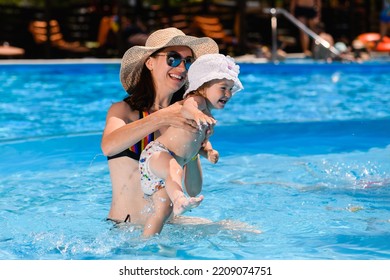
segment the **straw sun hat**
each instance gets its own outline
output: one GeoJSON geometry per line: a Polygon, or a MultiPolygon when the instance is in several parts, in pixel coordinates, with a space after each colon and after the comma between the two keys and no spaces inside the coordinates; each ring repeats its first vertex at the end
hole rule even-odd
{"type": "Polygon", "coordinates": [[[186,35],[180,30],[171,26],[170,28],[161,29],[154,32],[149,36],[144,46],[134,46],[127,50],[122,59],[120,74],[120,79],[123,86],[126,91],[131,90],[139,80],[142,68],[147,58],[157,50],[171,46],[188,46],[193,52],[195,59],[204,54],[213,53],[218,53],[219,51],[217,43],[213,39],[206,37],[202,37],[200,38],[186,35]]]}

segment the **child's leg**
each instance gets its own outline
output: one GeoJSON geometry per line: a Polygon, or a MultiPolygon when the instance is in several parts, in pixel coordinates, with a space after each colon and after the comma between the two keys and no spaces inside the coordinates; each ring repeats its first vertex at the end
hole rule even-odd
{"type": "Polygon", "coordinates": [[[152,198],[154,206],[154,210],[150,217],[146,221],[144,228],[143,236],[148,237],[160,233],[166,220],[171,216],[172,210],[171,201],[165,189],[160,189],[152,195],[152,198]]]}
{"type": "Polygon", "coordinates": [[[200,204],[203,199],[203,196],[187,198],[183,192],[182,185],[183,169],[169,153],[161,152],[155,154],[150,158],[149,163],[149,167],[151,171],[157,176],[165,180],[165,188],[168,195],[173,204],[173,214],[178,215],[184,213],[184,212],[196,207],[200,204]]]}

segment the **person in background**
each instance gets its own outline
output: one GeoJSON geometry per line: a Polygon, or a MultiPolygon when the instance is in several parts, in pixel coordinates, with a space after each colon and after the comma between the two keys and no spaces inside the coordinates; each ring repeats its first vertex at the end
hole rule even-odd
{"type": "Polygon", "coordinates": [[[142,152],[140,158],[141,187],[145,195],[151,197],[155,205],[154,214],[149,217],[144,228],[144,236],[150,236],[161,232],[164,224],[172,215],[178,215],[198,206],[203,201],[203,196],[196,197],[202,191],[202,176],[200,167],[199,152],[212,163],[216,163],[219,158],[219,153],[213,149],[211,144],[208,140],[207,131],[217,123],[210,112],[215,109],[223,109],[235,93],[244,88],[238,78],[239,72],[239,67],[232,58],[221,54],[207,54],[198,58],[190,68],[188,74],[189,84],[181,110],[183,117],[194,120],[199,127],[199,132],[195,133],[174,126],[159,129],[161,134],[156,140],[149,143],[142,152]],[[201,173],[186,172],[187,169],[196,170],[201,173]],[[184,186],[189,197],[187,197],[183,189],[182,182],[184,182],[184,186]]]}
{"type": "Polygon", "coordinates": [[[370,52],[363,42],[358,39],[356,39],[352,41],[351,45],[352,49],[351,51],[353,55],[355,61],[360,62],[368,60],[371,58],[370,52]]]}
{"type": "MultiPolygon", "coordinates": [[[[330,51],[320,44],[315,42],[313,42],[312,52],[313,54],[313,58],[316,59],[330,61],[328,62],[332,61],[332,57],[330,51]]],[[[330,46],[334,46],[334,40],[333,36],[325,31],[325,26],[321,21],[314,26],[314,32],[323,39],[328,42],[330,46]]]]}
{"type": "Polygon", "coordinates": [[[335,43],[334,47],[339,51],[339,56],[334,59],[340,61],[345,62],[362,62],[370,59],[371,57],[369,52],[364,44],[364,43],[357,39],[356,39],[352,41],[351,46],[347,46],[344,42],[340,41],[335,43]]]}
{"type": "Polygon", "coordinates": [[[147,28],[137,15],[135,18],[129,18],[118,13],[118,8],[115,4],[112,8],[107,4],[104,8],[106,15],[102,17],[99,28],[98,37],[98,42],[101,49],[112,53],[118,52],[118,55],[122,55],[129,48],[136,45],[144,46],[149,35],[147,28]]]}
{"type": "Polygon", "coordinates": [[[390,0],[383,0],[383,5],[382,9],[380,13],[380,34],[381,36],[379,41],[382,41],[383,38],[388,35],[388,31],[390,24],[390,0]]]}
{"type": "Polygon", "coordinates": [[[125,42],[128,47],[131,47],[137,45],[144,46],[149,35],[146,27],[143,23],[139,18],[137,18],[133,21],[130,19],[126,18],[124,22],[122,34],[125,42]]]}
{"type": "MultiPolygon", "coordinates": [[[[159,130],[169,126],[178,127],[196,133],[200,130],[194,121],[184,118],[181,113],[182,105],[178,103],[172,104],[177,99],[182,99],[187,81],[187,72],[192,62],[202,55],[210,53],[218,53],[219,49],[215,41],[207,37],[200,38],[186,35],[180,30],[172,27],[155,31],[148,38],[144,46],[134,46],[127,50],[122,59],[120,71],[120,79],[123,86],[128,95],[124,100],[112,104],[107,113],[105,126],[102,137],[101,146],[103,154],[107,156],[112,186],[112,198],[108,219],[118,223],[127,222],[140,225],[144,225],[146,221],[154,212],[155,205],[151,199],[145,197],[141,189],[141,183],[138,163],[140,154],[147,144],[160,135],[159,130]]],[[[185,171],[200,174],[198,165],[193,164],[185,171]]]]}
{"type": "MultiPolygon", "coordinates": [[[[291,0],[290,5],[290,11],[295,17],[309,28],[314,29],[316,24],[321,21],[321,0],[291,0]]],[[[301,46],[303,53],[307,56],[312,56],[312,52],[310,50],[310,39],[308,35],[300,29],[300,38],[301,46]]]]}

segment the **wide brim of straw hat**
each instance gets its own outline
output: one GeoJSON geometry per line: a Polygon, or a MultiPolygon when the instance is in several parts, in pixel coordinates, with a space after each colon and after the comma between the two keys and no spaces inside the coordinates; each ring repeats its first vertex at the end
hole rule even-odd
{"type": "Polygon", "coordinates": [[[218,53],[219,51],[217,43],[213,39],[206,37],[196,37],[187,35],[177,28],[170,27],[170,28],[161,29],[156,31],[149,36],[144,46],[134,46],[126,51],[122,59],[120,73],[120,79],[123,86],[126,91],[131,91],[133,87],[137,84],[140,78],[141,71],[146,60],[153,53],[160,49],[172,46],[188,46],[193,52],[195,59],[205,54],[214,53],[218,53]]]}

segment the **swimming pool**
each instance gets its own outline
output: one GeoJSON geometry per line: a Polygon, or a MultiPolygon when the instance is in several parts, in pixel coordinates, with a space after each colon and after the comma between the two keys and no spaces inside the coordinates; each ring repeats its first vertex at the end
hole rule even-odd
{"type": "Polygon", "coordinates": [[[390,63],[342,64],[241,64],[241,78],[245,89],[234,97],[225,110],[214,112],[218,122],[212,141],[221,154],[220,162],[214,166],[203,160],[204,174],[204,203],[187,215],[211,219],[213,224],[193,225],[166,225],[161,235],[146,241],[139,241],[140,230],[131,226],[115,227],[105,219],[109,209],[111,190],[106,160],[100,150],[100,139],[108,107],[125,96],[118,79],[119,63],[82,63],[78,64],[23,65],[0,65],[0,148],[2,152],[0,165],[0,259],[43,259],[47,260],[90,259],[183,259],[216,260],[275,259],[280,260],[305,259],[390,259],[390,88],[390,63]],[[250,232],[252,228],[262,230],[261,234],[250,232]]]}

